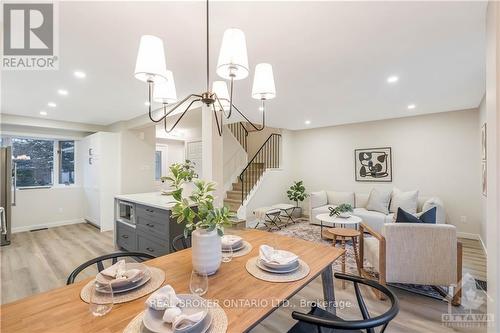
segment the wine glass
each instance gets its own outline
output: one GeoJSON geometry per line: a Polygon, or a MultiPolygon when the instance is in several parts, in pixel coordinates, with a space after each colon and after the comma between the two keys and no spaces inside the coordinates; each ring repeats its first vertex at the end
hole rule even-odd
{"type": "Polygon", "coordinates": [[[189,285],[191,293],[200,296],[204,295],[208,290],[208,277],[206,272],[198,272],[194,270],[193,270],[191,274],[190,285],[189,285]]]}
{"type": "Polygon", "coordinates": [[[104,315],[111,311],[114,302],[113,299],[113,291],[112,287],[110,283],[99,283],[95,282],[91,287],[91,291],[89,305],[89,310],[94,316],[99,317],[104,315]]]}
{"type": "Polygon", "coordinates": [[[231,261],[233,256],[233,250],[232,246],[230,246],[228,247],[223,249],[222,252],[222,262],[224,262],[226,263],[231,261]]]}

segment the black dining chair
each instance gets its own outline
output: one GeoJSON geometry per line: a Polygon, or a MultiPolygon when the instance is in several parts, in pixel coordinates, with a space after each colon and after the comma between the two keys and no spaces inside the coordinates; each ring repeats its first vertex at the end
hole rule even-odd
{"type": "Polygon", "coordinates": [[[191,236],[186,237],[182,234],[181,234],[177,236],[172,240],[172,248],[174,252],[175,252],[186,249],[191,247],[191,236]]]}
{"type": "Polygon", "coordinates": [[[393,292],[386,287],[374,281],[357,276],[339,273],[335,273],[336,278],[353,282],[357,300],[363,320],[345,320],[333,314],[314,305],[309,313],[292,312],[292,318],[299,320],[288,332],[291,333],[313,333],[311,332],[326,333],[363,332],[364,329],[368,333],[375,333],[375,328],[382,327],[379,333],[383,333],[389,323],[399,312],[399,301],[393,292]],[[359,288],[359,284],[366,285],[376,289],[383,293],[390,301],[391,307],[384,313],[372,318],[369,314],[365,303],[359,288]]]}
{"type": "Polygon", "coordinates": [[[101,272],[104,268],[103,261],[111,259],[112,261],[112,265],[116,263],[118,258],[124,258],[128,257],[133,259],[138,262],[141,262],[145,260],[154,259],[155,257],[149,254],[138,252],[116,252],[118,253],[113,253],[100,256],[90,260],[82,264],[75,269],[69,276],[66,284],[68,285],[73,284],[78,274],[91,265],[96,264],[99,272],[101,272]]]}

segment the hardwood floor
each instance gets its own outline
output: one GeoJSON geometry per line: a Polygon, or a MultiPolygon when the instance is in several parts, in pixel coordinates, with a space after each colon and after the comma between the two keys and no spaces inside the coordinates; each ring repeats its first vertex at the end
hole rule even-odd
{"type": "MultiPolygon", "coordinates": [[[[14,233],[11,245],[0,248],[1,261],[0,265],[1,275],[1,302],[6,303],[37,293],[65,285],[66,279],[70,272],[84,261],[100,255],[114,251],[112,232],[101,233],[95,228],[87,224],[78,224],[33,232],[14,233]]],[[[425,332],[486,332],[486,328],[455,328],[441,326],[441,315],[448,312],[448,304],[442,301],[414,294],[394,288],[400,302],[400,312],[387,328],[386,332],[402,333],[425,332]]],[[[290,313],[295,310],[305,312],[306,308],[301,307],[304,301],[322,300],[321,278],[317,278],[292,298],[288,307],[283,307],[273,313],[265,320],[251,331],[255,333],[283,332],[289,329],[294,323],[290,313]]],[[[463,254],[464,274],[468,272],[476,278],[486,280],[486,260],[485,255],[478,241],[462,239],[464,250],[463,254]]],[[[352,285],[348,284],[343,291],[338,280],[335,287],[337,301],[350,302],[353,306],[338,310],[338,314],[345,319],[354,319],[360,317],[352,285]]],[[[376,314],[386,310],[387,303],[376,299],[365,289],[365,297],[369,310],[376,314]]],[[[95,268],[84,271],[80,279],[95,274],[95,268]]]]}

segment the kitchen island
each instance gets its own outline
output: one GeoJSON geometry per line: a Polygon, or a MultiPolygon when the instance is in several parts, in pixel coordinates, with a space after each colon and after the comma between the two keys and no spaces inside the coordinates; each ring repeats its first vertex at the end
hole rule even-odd
{"type": "Polygon", "coordinates": [[[183,233],[184,224],[178,224],[175,220],[171,220],[171,211],[175,203],[173,197],[169,195],[163,195],[159,192],[119,195],[115,197],[115,246],[126,251],[137,251],[150,254],[154,256],[160,256],[172,252],[172,242],[175,237],[183,233]]]}

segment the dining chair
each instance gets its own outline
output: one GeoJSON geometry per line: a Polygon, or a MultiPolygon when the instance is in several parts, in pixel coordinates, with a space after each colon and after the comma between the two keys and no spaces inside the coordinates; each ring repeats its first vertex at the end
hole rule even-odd
{"type": "Polygon", "coordinates": [[[350,281],[354,283],[354,289],[363,320],[345,320],[333,314],[314,305],[309,313],[292,312],[292,319],[300,320],[287,332],[292,333],[309,333],[313,332],[324,333],[359,332],[375,333],[374,328],[382,326],[380,333],[383,333],[391,320],[396,316],[399,311],[399,301],[393,292],[386,287],[374,281],[357,276],[339,273],[335,273],[335,278],[350,281]],[[359,288],[359,284],[366,285],[376,289],[381,292],[389,299],[391,306],[385,313],[372,318],[368,312],[365,302],[359,288]]]}
{"type": "Polygon", "coordinates": [[[174,252],[175,252],[186,249],[191,247],[191,236],[186,237],[182,234],[179,235],[173,238],[172,243],[172,248],[174,252]]]}
{"type": "Polygon", "coordinates": [[[105,269],[104,268],[103,261],[111,259],[112,261],[112,265],[116,263],[118,258],[125,258],[127,257],[132,258],[139,262],[150,259],[154,259],[155,257],[149,254],[138,252],[116,252],[118,253],[113,253],[100,256],[92,259],[82,264],[75,269],[69,276],[67,280],[67,285],[73,284],[78,274],[82,272],[85,269],[94,264],[96,264],[99,272],[105,269]]]}

